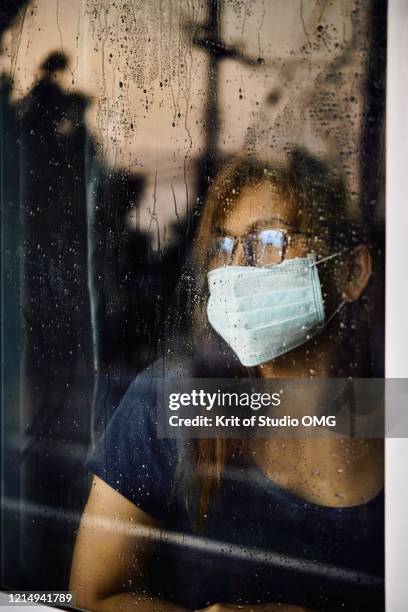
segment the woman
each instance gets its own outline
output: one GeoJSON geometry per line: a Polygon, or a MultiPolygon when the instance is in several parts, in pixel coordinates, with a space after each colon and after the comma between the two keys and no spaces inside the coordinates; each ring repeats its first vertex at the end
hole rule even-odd
{"type": "MultiPolygon", "coordinates": [[[[80,526],[73,562],[70,587],[79,606],[93,610],[243,610],[382,609],[381,576],[383,572],[383,449],[380,441],[333,437],[300,439],[200,439],[181,444],[171,439],[158,439],[156,429],[157,377],[204,376],[246,376],[290,378],[367,376],[367,343],[363,341],[365,308],[357,308],[371,277],[371,251],[360,241],[361,229],[347,215],[347,202],[341,182],[333,178],[320,165],[294,153],[288,170],[267,168],[255,160],[243,157],[228,164],[211,187],[193,250],[192,267],[185,275],[184,309],[171,359],[161,360],[135,379],[87,463],[95,478],[80,526]],[[191,313],[192,327],[187,331],[186,312],[191,313]]],[[[321,400],[309,398],[309,413],[322,414],[321,400]]]]}

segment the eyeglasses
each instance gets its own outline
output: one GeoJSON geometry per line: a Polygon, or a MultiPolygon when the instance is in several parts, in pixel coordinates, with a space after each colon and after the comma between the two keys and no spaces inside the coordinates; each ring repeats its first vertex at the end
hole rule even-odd
{"type": "Polygon", "coordinates": [[[211,268],[220,267],[231,264],[238,244],[242,242],[245,260],[245,265],[259,267],[263,267],[278,264],[283,261],[286,247],[290,242],[293,234],[306,234],[300,230],[274,229],[265,229],[258,231],[253,231],[241,237],[223,236],[215,237],[213,241],[211,253],[210,264],[211,268]]]}

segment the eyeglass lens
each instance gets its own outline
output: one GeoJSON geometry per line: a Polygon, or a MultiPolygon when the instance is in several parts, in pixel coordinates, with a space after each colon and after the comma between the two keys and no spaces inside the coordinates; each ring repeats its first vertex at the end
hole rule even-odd
{"type": "MultiPolygon", "coordinates": [[[[281,230],[271,229],[266,229],[260,231],[252,232],[243,238],[243,243],[246,262],[246,265],[256,266],[260,267],[279,263],[282,261],[285,236],[281,230]]],[[[238,239],[226,236],[215,239],[212,261],[212,268],[230,264],[233,256],[238,239]]]]}
{"type": "Polygon", "coordinates": [[[284,242],[284,234],[279,230],[271,229],[267,229],[251,233],[245,238],[245,242],[247,253],[247,258],[249,265],[258,266],[265,266],[279,263],[282,261],[284,242]]]}

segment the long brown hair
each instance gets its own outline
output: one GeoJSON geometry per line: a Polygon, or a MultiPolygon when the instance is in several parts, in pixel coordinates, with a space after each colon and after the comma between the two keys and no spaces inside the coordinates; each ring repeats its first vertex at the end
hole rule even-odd
{"type": "MultiPolygon", "coordinates": [[[[191,343],[193,351],[202,352],[208,338],[215,335],[208,323],[205,311],[208,295],[206,280],[211,249],[211,241],[215,225],[222,225],[222,221],[233,208],[242,191],[267,181],[287,200],[296,203],[308,217],[311,228],[326,236],[328,244],[337,250],[357,243],[361,238],[361,227],[357,219],[350,218],[346,193],[343,182],[338,176],[334,175],[322,164],[300,151],[294,151],[286,167],[268,167],[254,157],[240,156],[226,163],[211,184],[192,249],[188,278],[193,281],[187,300],[187,312],[192,313],[191,343]]],[[[225,466],[241,456],[244,451],[244,440],[216,439],[195,439],[192,450],[192,467],[186,498],[187,508],[192,509],[191,500],[199,500],[195,505],[195,526],[200,525],[204,519],[211,497],[219,491],[222,473],[225,466]]],[[[255,372],[241,367],[237,376],[256,376],[255,372]]]]}

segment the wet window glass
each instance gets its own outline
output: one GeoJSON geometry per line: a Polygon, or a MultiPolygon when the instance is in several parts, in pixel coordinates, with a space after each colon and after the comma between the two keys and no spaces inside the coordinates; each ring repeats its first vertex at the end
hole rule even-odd
{"type": "MultiPolygon", "coordinates": [[[[271,610],[280,603],[283,610],[384,610],[384,516],[382,435],[359,434],[361,390],[339,382],[384,377],[384,129],[387,8],[382,0],[135,0],[112,2],[101,0],[17,0],[0,7],[2,295],[2,587],[11,591],[72,591],[72,605],[92,611],[138,605],[140,610],[271,610]],[[162,382],[180,405],[169,409],[178,429],[186,426],[179,418],[212,418],[213,405],[199,404],[204,397],[178,386],[188,380],[253,381],[252,393],[267,393],[269,381],[320,381],[318,386],[299,392],[316,423],[354,403],[346,419],[348,435],[241,435],[237,420],[208,433],[209,421],[197,420],[200,431],[185,437],[158,434],[162,382]],[[324,382],[339,379],[329,391],[324,382]]],[[[302,418],[275,403],[270,404],[273,419],[302,418]]]]}

